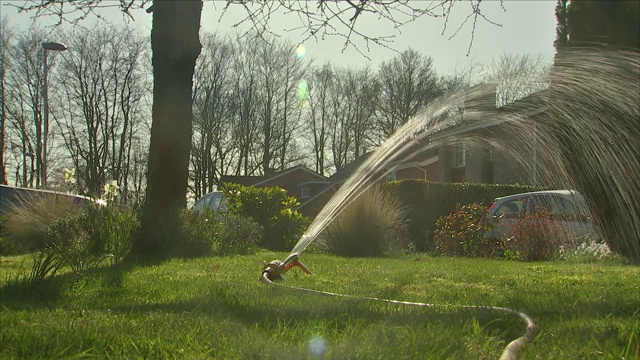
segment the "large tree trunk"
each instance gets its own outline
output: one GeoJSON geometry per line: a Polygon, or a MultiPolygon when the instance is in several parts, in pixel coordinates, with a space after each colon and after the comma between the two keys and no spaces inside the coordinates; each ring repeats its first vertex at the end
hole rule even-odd
{"type": "Polygon", "coordinates": [[[151,33],[151,40],[153,56],[153,74],[154,78],[152,124],[148,166],[146,196],[141,219],[141,230],[133,245],[133,252],[138,255],[163,256],[179,238],[179,227],[178,218],[179,212],[186,204],[188,169],[192,130],[192,87],[195,64],[201,50],[199,34],[202,1],[173,1],[155,0],[153,6],[153,25],[151,33]]]}

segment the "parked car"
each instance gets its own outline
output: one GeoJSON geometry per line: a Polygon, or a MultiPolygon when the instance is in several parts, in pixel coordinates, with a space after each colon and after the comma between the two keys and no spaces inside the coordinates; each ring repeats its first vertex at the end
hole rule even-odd
{"type": "Polygon", "coordinates": [[[572,240],[578,240],[588,235],[594,240],[599,240],[586,200],[582,194],[574,190],[552,190],[550,191],[543,191],[523,193],[496,198],[489,210],[489,216],[496,219],[496,225],[492,233],[487,235],[507,238],[511,237],[511,228],[525,216],[534,214],[539,209],[546,209],[549,214],[550,227],[553,226],[563,233],[558,235],[565,239],[572,240]]]}
{"type": "Polygon", "coordinates": [[[222,212],[224,213],[228,211],[227,202],[224,195],[221,191],[213,191],[206,194],[196,201],[193,207],[195,209],[202,213],[208,209],[214,212],[222,212]]]}

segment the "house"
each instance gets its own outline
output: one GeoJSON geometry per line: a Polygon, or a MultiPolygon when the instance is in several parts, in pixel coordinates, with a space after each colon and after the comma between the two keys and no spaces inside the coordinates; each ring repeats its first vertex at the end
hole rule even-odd
{"type": "MultiPolygon", "coordinates": [[[[499,108],[487,106],[461,121],[459,125],[447,129],[434,135],[431,140],[439,143],[439,182],[460,182],[510,184],[516,183],[538,185],[540,179],[536,167],[545,155],[540,137],[535,131],[535,124],[547,110],[546,98],[548,90],[543,90],[499,108]]],[[[490,94],[487,98],[492,99],[490,94]]]]}
{"type": "Polygon", "coordinates": [[[265,187],[279,187],[285,189],[289,195],[296,197],[300,203],[303,203],[329,184],[328,178],[302,165],[298,165],[291,168],[276,172],[268,176],[231,176],[223,175],[220,180],[221,183],[234,183],[246,186],[265,187]]]}
{"type": "MultiPolygon", "coordinates": [[[[417,141],[413,146],[394,156],[370,177],[375,181],[380,180],[387,181],[407,179],[420,179],[437,182],[509,183],[537,184],[536,173],[537,154],[535,139],[515,126],[526,121],[526,127],[531,128],[530,121],[535,121],[536,115],[545,111],[544,90],[502,107],[496,109],[496,85],[482,84],[471,89],[461,106],[463,110],[454,124],[417,141]],[[513,149],[518,149],[519,153],[514,156],[513,149]],[[514,136],[518,131],[524,134],[514,136]]],[[[313,219],[337,191],[365,163],[373,153],[366,153],[328,178],[301,165],[275,173],[270,176],[223,176],[220,181],[238,183],[247,186],[269,187],[278,186],[285,189],[302,203],[297,210],[313,219]]]]}

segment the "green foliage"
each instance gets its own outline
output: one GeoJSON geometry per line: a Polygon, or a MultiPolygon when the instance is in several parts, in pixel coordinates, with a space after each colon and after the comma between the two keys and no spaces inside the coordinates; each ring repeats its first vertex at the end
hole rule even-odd
{"type": "Polygon", "coordinates": [[[10,241],[10,240],[5,234],[2,227],[2,223],[7,220],[3,217],[0,217],[0,256],[13,255],[24,253],[25,251],[19,243],[14,241],[10,241]]]}
{"type": "MultiPolygon", "coordinates": [[[[582,0],[578,1],[570,1],[566,9],[566,24],[569,44],[580,42],[604,42],[610,44],[636,48],[640,47],[640,35],[637,30],[640,26],[640,4],[636,1],[619,1],[582,0]]],[[[558,18],[559,23],[562,18],[558,18]]]]}
{"type": "MultiPolygon", "coordinates": [[[[124,287],[94,280],[75,287],[72,278],[60,275],[43,285],[58,286],[58,290],[39,296],[6,282],[29,256],[3,257],[0,263],[0,317],[2,324],[0,359],[64,359],[75,358],[176,359],[315,359],[310,353],[310,342],[315,338],[323,340],[326,345],[325,359],[497,359],[506,344],[524,332],[524,325],[515,314],[476,309],[456,310],[454,306],[474,304],[507,307],[526,312],[533,317],[541,330],[534,342],[525,346],[520,359],[635,359],[638,345],[638,268],[607,263],[584,264],[563,262],[526,263],[477,259],[438,257],[344,258],[331,255],[303,253],[302,261],[314,271],[314,276],[307,276],[297,269],[288,272],[285,284],[355,296],[333,297],[269,287],[257,281],[263,259],[282,258],[282,253],[262,251],[254,255],[189,259],[172,259],[153,266],[130,266],[124,275],[124,287]],[[433,307],[421,307],[364,300],[358,296],[387,298],[437,304],[433,307]]],[[[104,276],[119,269],[104,268],[104,276]]]]}
{"type": "Polygon", "coordinates": [[[462,206],[459,205],[455,213],[439,218],[436,223],[436,228],[434,238],[437,252],[444,255],[451,256],[479,257],[502,258],[506,249],[504,239],[489,238],[484,235],[495,227],[495,220],[488,218],[488,208],[474,202],[473,204],[462,206]]]}
{"type": "Polygon", "coordinates": [[[399,198],[401,203],[409,209],[407,216],[410,237],[418,251],[435,251],[435,244],[433,240],[436,221],[441,217],[456,212],[456,204],[469,204],[476,203],[485,206],[489,206],[495,198],[507,195],[532,191],[542,190],[533,186],[523,185],[474,184],[468,183],[439,183],[420,180],[403,180],[389,183],[391,188],[399,198]]]}
{"type": "Polygon", "coordinates": [[[391,250],[400,250],[403,246],[407,236],[404,218],[406,211],[400,204],[397,198],[386,189],[379,187],[373,187],[361,195],[345,208],[342,212],[322,233],[320,247],[331,253],[342,256],[361,257],[370,257],[387,255],[391,250]]]}
{"type": "Polygon", "coordinates": [[[229,214],[224,216],[210,211],[202,213],[192,210],[185,210],[181,214],[181,238],[178,245],[173,252],[173,256],[188,257],[195,257],[215,255],[223,256],[248,254],[254,251],[257,243],[262,237],[262,227],[250,219],[229,214]]]}
{"type": "Polygon", "coordinates": [[[19,280],[23,280],[29,283],[34,284],[40,283],[45,280],[53,277],[64,265],[64,260],[56,250],[52,248],[46,248],[32,253],[32,264],[31,271],[27,277],[23,279],[17,278],[19,280]]]}
{"type": "Polygon", "coordinates": [[[277,187],[271,188],[246,187],[238,184],[224,184],[222,190],[228,201],[229,212],[237,216],[249,218],[263,227],[263,236],[259,244],[263,248],[274,250],[287,250],[294,246],[309,224],[309,219],[294,210],[299,204],[295,198],[287,195],[286,190],[277,187]]]}
{"type": "Polygon", "coordinates": [[[27,197],[19,200],[18,206],[8,214],[6,219],[2,224],[2,230],[8,243],[6,246],[15,249],[22,249],[30,251],[38,251],[46,248],[48,241],[48,227],[56,221],[65,217],[70,214],[82,213],[85,209],[74,203],[73,197],[55,194],[43,194],[43,195],[27,197]]]}
{"type": "Polygon", "coordinates": [[[215,255],[223,256],[234,255],[244,255],[253,253],[257,247],[257,243],[262,239],[263,233],[263,227],[250,219],[236,216],[229,214],[218,228],[215,241],[215,255]]]}
{"type": "Polygon", "coordinates": [[[180,239],[174,246],[172,250],[172,255],[180,257],[196,257],[210,255],[213,253],[213,247],[216,240],[216,233],[220,221],[214,213],[210,211],[203,213],[194,210],[184,209],[180,214],[180,239]]]}
{"type": "Polygon", "coordinates": [[[131,245],[131,237],[138,226],[138,221],[134,213],[112,206],[100,206],[96,205],[88,208],[86,213],[70,215],[55,222],[48,229],[48,246],[59,254],[76,274],[82,275],[101,264],[105,259],[110,259],[113,264],[118,264],[128,255],[131,245]]]}
{"type": "Polygon", "coordinates": [[[560,246],[562,242],[558,235],[563,233],[562,229],[553,219],[548,209],[544,208],[539,208],[532,214],[525,214],[512,223],[511,233],[513,237],[510,246],[515,252],[515,258],[525,261],[541,261],[557,259],[560,254],[560,246]]]}
{"type": "Polygon", "coordinates": [[[109,205],[110,206],[92,206],[84,216],[82,226],[86,234],[91,253],[96,255],[100,254],[104,255],[109,254],[115,264],[120,263],[129,253],[131,249],[131,240],[133,235],[139,227],[139,221],[135,212],[109,205]]]}

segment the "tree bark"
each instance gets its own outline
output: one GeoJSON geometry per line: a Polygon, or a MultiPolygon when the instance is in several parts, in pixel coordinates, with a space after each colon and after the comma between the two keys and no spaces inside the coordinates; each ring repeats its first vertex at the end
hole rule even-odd
{"type": "Polygon", "coordinates": [[[138,255],[153,256],[165,256],[179,238],[179,213],[186,205],[186,196],[192,129],[192,90],[195,62],[201,51],[199,33],[202,1],[177,1],[155,0],[152,8],[153,20],[151,34],[153,73],[154,77],[152,123],[148,165],[146,198],[142,210],[141,229],[133,244],[133,253],[138,255]]]}

